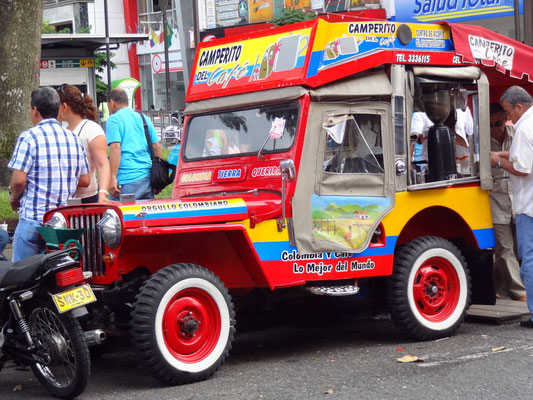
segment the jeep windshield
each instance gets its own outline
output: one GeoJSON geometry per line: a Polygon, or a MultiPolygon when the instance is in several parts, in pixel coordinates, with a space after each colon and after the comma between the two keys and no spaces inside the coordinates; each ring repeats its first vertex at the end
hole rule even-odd
{"type": "Polygon", "coordinates": [[[257,155],[260,150],[262,154],[285,152],[293,145],[295,139],[299,112],[299,105],[297,101],[287,103],[271,104],[258,107],[235,110],[195,116],[188,123],[183,152],[185,160],[192,161],[203,159],[223,158],[247,155],[257,155]]]}

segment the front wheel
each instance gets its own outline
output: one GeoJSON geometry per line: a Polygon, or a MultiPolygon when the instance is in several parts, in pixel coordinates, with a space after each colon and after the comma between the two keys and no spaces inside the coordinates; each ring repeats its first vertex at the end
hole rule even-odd
{"type": "Polygon", "coordinates": [[[452,335],[459,327],[470,304],[470,279],[466,263],[458,248],[447,240],[439,237],[422,237],[414,240],[399,249],[395,255],[394,272],[390,279],[388,299],[389,310],[396,325],[407,335],[418,340],[432,340],[452,335]]]}
{"type": "Polygon", "coordinates": [[[233,305],[227,290],[218,277],[208,270],[197,265],[184,263],[167,266],[150,277],[137,296],[132,313],[130,333],[138,355],[155,377],[168,384],[182,384],[207,379],[217,370],[227,357],[233,340],[235,323],[233,305]]]}
{"type": "Polygon", "coordinates": [[[87,384],[90,373],[90,359],[89,352],[83,331],[77,319],[69,314],[58,314],[51,304],[45,303],[45,305],[38,305],[31,311],[28,321],[30,333],[36,343],[40,357],[46,357],[49,362],[32,364],[31,368],[39,381],[51,394],[61,398],[73,398],[82,393],[87,384]]]}

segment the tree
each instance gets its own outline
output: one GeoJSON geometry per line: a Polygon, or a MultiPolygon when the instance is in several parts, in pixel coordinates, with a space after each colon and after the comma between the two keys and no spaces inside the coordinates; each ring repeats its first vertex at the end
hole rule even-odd
{"type": "MultiPolygon", "coordinates": [[[[102,52],[95,51],[94,53],[95,69],[97,104],[99,104],[104,101],[106,101],[106,97],[108,92],[108,85],[102,81],[102,76],[99,74],[102,74],[107,65],[106,53],[102,52]]],[[[111,69],[116,69],[117,67],[115,63],[111,59],[116,55],[112,52],[110,52],[110,65],[111,69]]]]}
{"type": "Polygon", "coordinates": [[[0,37],[2,41],[0,48],[0,156],[3,160],[1,165],[5,167],[5,160],[11,156],[17,136],[32,125],[29,116],[30,93],[39,86],[39,67],[41,51],[42,0],[0,0],[0,37]]]}

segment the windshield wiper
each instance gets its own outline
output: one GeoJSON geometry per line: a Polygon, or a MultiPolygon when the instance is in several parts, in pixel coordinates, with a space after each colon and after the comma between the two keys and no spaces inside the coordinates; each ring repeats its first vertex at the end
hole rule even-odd
{"type": "Polygon", "coordinates": [[[259,150],[257,154],[257,158],[264,160],[265,159],[263,155],[261,153],[269,140],[271,137],[270,131],[269,133],[268,131],[268,135],[265,141],[259,150]]]}

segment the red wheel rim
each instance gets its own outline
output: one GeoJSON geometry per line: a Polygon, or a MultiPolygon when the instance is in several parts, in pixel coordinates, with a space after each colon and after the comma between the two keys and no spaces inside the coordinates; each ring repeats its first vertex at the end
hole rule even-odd
{"type": "Polygon", "coordinates": [[[457,272],[453,265],[446,259],[439,257],[433,257],[423,262],[416,272],[413,284],[413,297],[418,311],[422,317],[432,322],[440,322],[444,321],[451,316],[457,306],[461,289],[457,272]]]}
{"type": "Polygon", "coordinates": [[[217,304],[211,296],[206,291],[196,288],[188,288],[177,293],[168,303],[162,321],[162,331],[166,346],[170,353],[177,359],[183,362],[193,363],[201,361],[210,355],[217,343],[221,332],[221,318],[217,304]]]}

